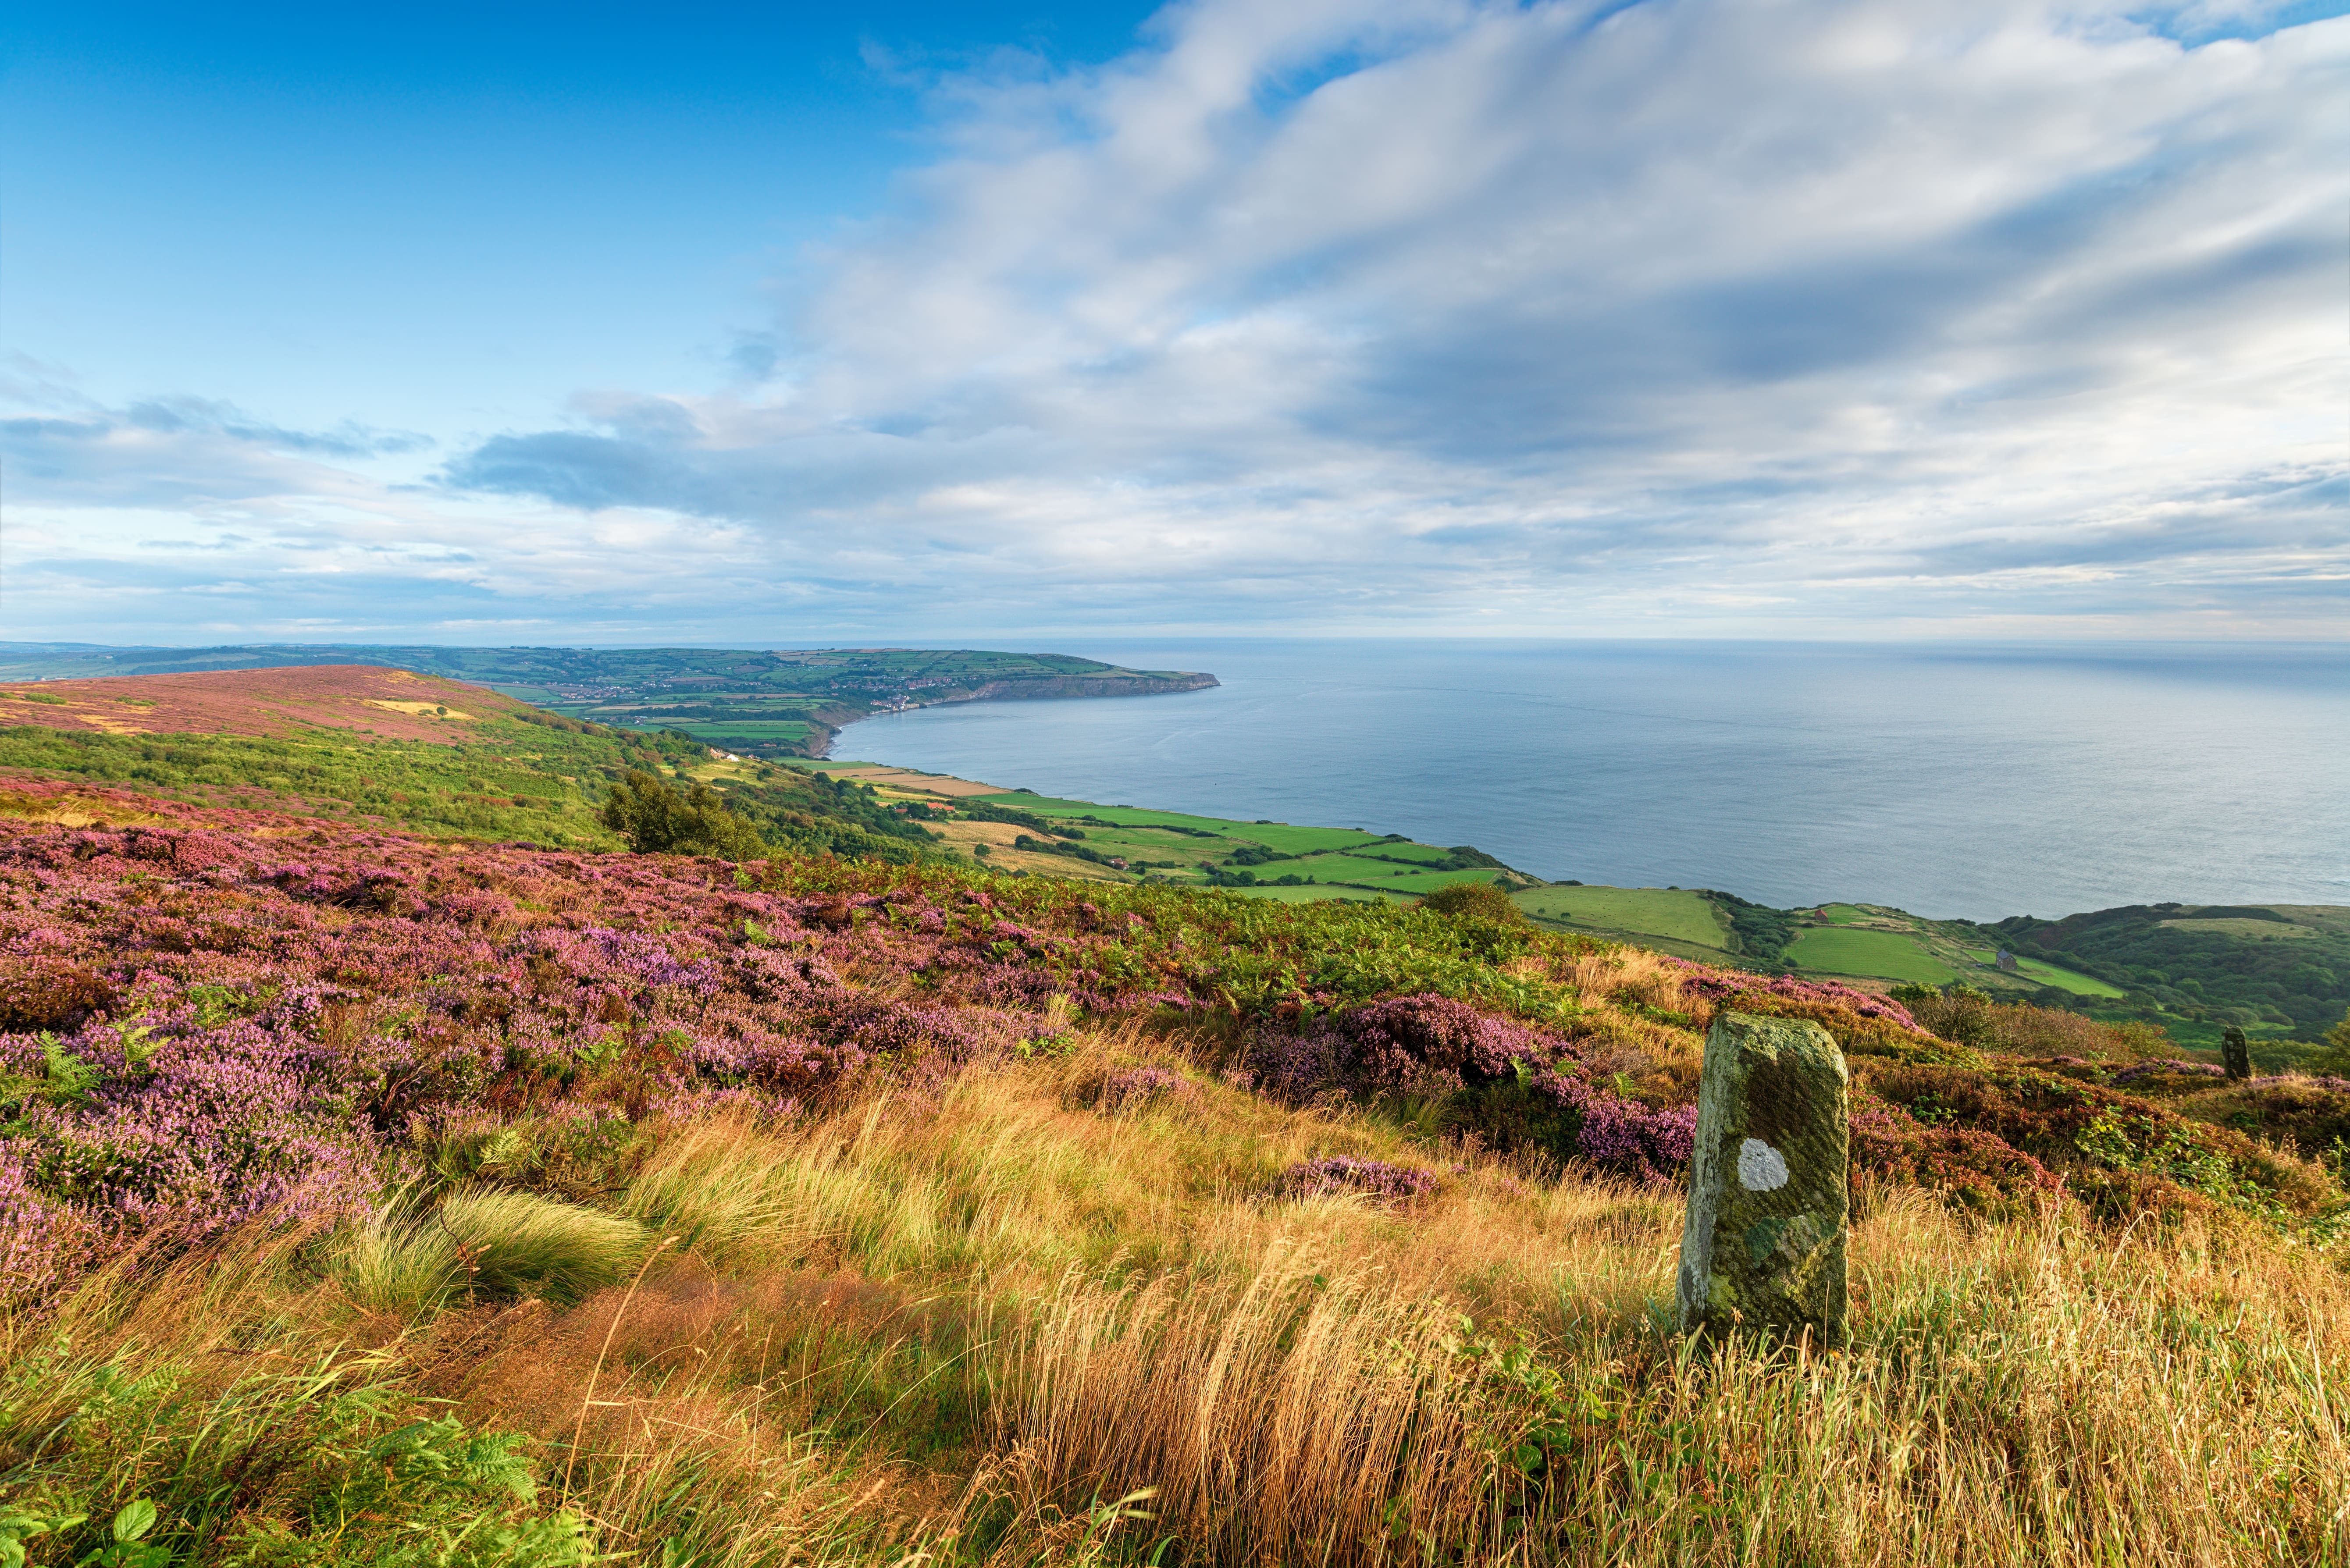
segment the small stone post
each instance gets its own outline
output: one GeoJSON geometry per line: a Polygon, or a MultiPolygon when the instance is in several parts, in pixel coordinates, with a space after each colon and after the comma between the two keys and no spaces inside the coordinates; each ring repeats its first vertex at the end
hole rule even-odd
{"type": "Polygon", "coordinates": [[[2223,1031],[2222,1047],[2225,1074],[2229,1079],[2248,1079],[2251,1073],[2248,1040],[2243,1028],[2230,1025],[2223,1031]]]}
{"type": "Polygon", "coordinates": [[[1814,1347],[1842,1346],[1846,1337],[1848,1107],[1846,1067],[1834,1039],[1815,1022],[1721,1012],[1712,1024],[1704,1056],[1688,1208],[1677,1285],[1682,1332],[1742,1327],[1773,1329],[1791,1339],[1807,1334],[1814,1347]]]}

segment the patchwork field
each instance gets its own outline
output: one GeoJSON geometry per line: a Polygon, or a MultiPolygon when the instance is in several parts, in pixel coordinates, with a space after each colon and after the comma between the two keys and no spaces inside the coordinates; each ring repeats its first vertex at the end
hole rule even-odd
{"type": "MultiPolygon", "coordinates": [[[[2123,989],[2111,983],[2035,959],[2018,957],[2016,961],[2017,972],[2026,979],[2083,996],[2100,998],[2118,998],[2125,994],[2123,989]]],[[[1995,965],[1996,950],[1974,950],[1969,954],[1983,965],[1995,965]]]]}
{"type": "Polygon", "coordinates": [[[1718,908],[1699,892],[1682,889],[1546,886],[1514,893],[1512,899],[1534,919],[1568,927],[1660,937],[1722,952],[1730,949],[1731,928],[1718,908]]]}
{"type": "Polygon", "coordinates": [[[1804,930],[1786,950],[1786,957],[1801,969],[1815,972],[1944,984],[1959,978],[1959,971],[1929,953],[1910,937],[1886,931],[1820,927],[1804,930]]]}
{"type": "Polygon", "coordinates": [[[864,763],[813,759],[788,763],[795,769],[871,786],[889,805],[919,815],[943,842],[969,854],[984,843],[991,867],[1087,878],[1220,886],[1286,902],[1379,899],[1406,902],[1453,883],[1486,880],[1523,887],[1533,880],[1471,849],[1434,846],[1363,829],[1232,819],[1006,790],[946,776],[864,763]],[[981,821],[988,812],[1010,816],[1013,821],[981,821]]]}

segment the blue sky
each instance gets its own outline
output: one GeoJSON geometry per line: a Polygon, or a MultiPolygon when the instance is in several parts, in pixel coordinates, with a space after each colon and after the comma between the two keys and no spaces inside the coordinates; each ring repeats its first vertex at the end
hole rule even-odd
{"type": "Polygon", "coordinates": [[[78,640],[806,641],[1215,631],[1843,637],[2339,637],[2350,626],[2345,265],[2350,223],[2350,26],[2329,5],[1648,0],[1642,5],[1202,0],[1184,5],[303,7],[17,6],[0,27],[0,638],[78,640]]]}

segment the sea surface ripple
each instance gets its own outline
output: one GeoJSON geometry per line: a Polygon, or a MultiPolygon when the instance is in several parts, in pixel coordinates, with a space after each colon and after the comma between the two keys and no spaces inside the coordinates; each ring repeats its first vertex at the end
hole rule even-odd
{"type": "Polygon", "coordinates": [[[2350,648],[2301,645],[1892,646],[1625,642],[1189,639],[1054,646],[1125,665],[1212,670],[1221,688],[1148,699],[974,703],[874,718],[843,732],[833,753],[958,774],[1050,794],[1256,819],[1361,826],[1444,845],[1471,844],[1541,877],[1616,885],[1712,887],[1783,908],[1835,898],[1888,904],[1934,917],[2054,916],[2120,904],[2158,901],[2350,903],[2350,648]]]}

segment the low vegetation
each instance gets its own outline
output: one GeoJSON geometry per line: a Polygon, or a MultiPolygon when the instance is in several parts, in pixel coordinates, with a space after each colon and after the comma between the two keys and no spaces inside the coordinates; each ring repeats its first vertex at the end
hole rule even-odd
{"type": "MultiPolygon", "coordinates": [[[[569,848],[611,849],[631,842],[629,826],[608,821],[614,792],[631,775],[690,792],[680,776],[711,767],[711,749],[684,733],[619,730],[523,710],[523,717],[481,720],[446,742],[405,740],[313,729],[280,734],[112,734],[21,724],[0,727],[0,790],[9,776],[129,786],[171,801],[298,813],[313,818],[485,840],[521,840],[569,848]]],[[[933,841],[922,828],[889,813],[868,789],[830,778],[771,768],[735,768],[724,781],[725,812],[748,823],[753,838],[729,837],[727,846],[755,857],[766,848],[908,861],[930,851],[933,841]]],[[[97,822],[105,813],[44,793],[45,808],[97,822]]]]}
{"type": "Polygon", "coordinates": [[[2350,1081],[2291,1075],[2228,1084],[2145,1030],[1921,985],[1893,1001],[1793,976],[1749,974],[1536,928],[1489,887],[1420,905],[1281,905],[1227,893],[782,854],[760,860],[430,842],[328,822],[46,784],[26,796],[98,807],[111,826],[0,820],[0,1538],[33,1563],[2303,1563],[2350,1556],[2340,1376],[2350,1338],[2337,1234],[2350,1081]],[[1669,1333],[1680,1175],[1705,1024],[1722,1007],[1818,1019],[1844,1046],[1856,1079],[1854,1345],[1825,1358],[1669,1333]]]}

